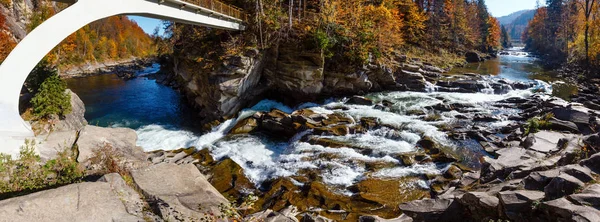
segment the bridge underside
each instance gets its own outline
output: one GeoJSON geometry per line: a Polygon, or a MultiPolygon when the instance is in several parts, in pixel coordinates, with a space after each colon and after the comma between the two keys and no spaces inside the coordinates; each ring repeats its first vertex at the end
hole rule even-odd
{"type": "Polygon", "coordinates": [[[60,0],[58,1],[74,4],[47,20],[26,36],[14,49],[0,66],[0,153],[16,154],[26,138],[33,136],[30,125],[20,118],[18,107],[21,89],[27,77],[37,64],[48,53],[68,36],[84,26],[94,21],[117,15],[138,15],[196,25],[229,30],[244,30],[241,20],[207,10],[191,7],[182,7],[184,2],[176,0],[80,0],[60,0]]]}

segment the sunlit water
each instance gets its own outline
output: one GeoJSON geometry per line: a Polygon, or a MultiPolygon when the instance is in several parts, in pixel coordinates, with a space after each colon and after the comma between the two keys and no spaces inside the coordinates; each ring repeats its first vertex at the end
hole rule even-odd
{"type": "MultiPolygon", "coordinates": [[[[201,135],[189,124],[193,118],[193,112],[181,99],[180,95],[172,89],[142,77],[127,81],[121,80],[112,74],[68,80],[69,85],[82,99],[86,105],[86,117],[91,124],[114,127],[128,127],[136,130],[138,134],[138,145],[149,151],[160,149],[168,150],[186,147],[209,148],[215,159],[230,158],[243,167],[248,178],[257,184],[271,178],[292,176],[303,170],[317,171],[325,183],[346,187],[368,177],[385,178],[396,178],[414,175],[433,174],[441,174],[449,165],[432,163],[403,166],[395,156],[406,153],[417,151],[417,141],[426,136],[432,138],[441,144],[452,148],[455,152],[463,157],[465,162],[477,164],[478,158],[486,154],[479,146],[459,143],[448,138],[445,132],[439,131],[441,126],[455,123],[458,111],[441,112],[441,119],[434,122],[424,122],[421,116],[409,115],[410,112],[441,103],[462,103],[471,105],[470,113],[488,114],[505,113],[516,113],[517,110],[493,107],[491,103],[513,97],[530,97],[535,89],[519,90],[510,90],[507,94],[498,95],[490,94],[490,89],[482,89],[480,93],[444,93],[435,91],[435,87],[431,85],[429,93],[413,92],[395,92],[373,93],[366,96],[377,102],[387,100],[394,104],[389,111],[378,110],[370,106],[346,105],[348,109],[335,109],[344,104],[345,98],[335,98],[320,104],[308,103],[293,107],[288,107],[275,101],[265,100],[239,113],[239,120],[259,111],[267,111],[276,108],[288,113],[299,109],[308,108],[320,113],[341,113],[357,121],[362,117],[376,117],[391,128],[385,127],[362,134],[335,137],[326,136],[330,139],[351,143],[354,148],[330,148],[299,141],[306,132],[295,136],[292,140],[286,141],[261,135],[247,135],[225,136],[228,130],[236,123],[237,119],[229,120],[214,128],[212,132],[201,135]],[[390,167],[372,170],[366,166],[371,163],[389,163],[390,167]],[[374,151],[366,153],[360,152],[356,146],[374,151]],[[326,154],[327,158],[318,158],[326,154]]],[[[497,77],[521,81],[530,81],[532,73],[533,59],[522,54],[504,56],[484,64],[472,64],[468,67],[454,72],[477,72],[494,75],[489,81],[497,77]]],[[[503,127],[513,122],[509,120],[504,119],[490,124],[491,127],[503,127]]],[[[539,80],[536,87],[547,88],[552,88],[539,80]]],[[[427,181],[421,181],[416,185],[427,188],[427,181]]]]}

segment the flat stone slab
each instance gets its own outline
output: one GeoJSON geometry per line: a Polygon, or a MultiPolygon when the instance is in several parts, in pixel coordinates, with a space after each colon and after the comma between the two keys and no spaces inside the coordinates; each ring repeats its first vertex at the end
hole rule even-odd
{"type": "Polygon", "coordinates": [[[131,172],[135,182],[144,193],[150,203],[157,205],[163,218],[168,221],[171,220],[175,221],[180,219],[192,221],[202,221],[201,218],[206,218],[211,214],[217,216],[221,215],[223,205],[228,205],[229,203],[206,179],[193,164],[179,165],[168,163],[163,163],[131,172]]]}
{"type": "Polygon", "coordinates": [[[23,196],[0,201],[0,220],[21,221],[108,221],[143,221],[143,219],[129,214],[124,205],[112,189],[109,183],[99,182],[87,182],[83,183],[69,185],[54,189],[39,192],[23,196]]]}
{"type": "Polygon", "coordinates": [[[566,134],[558,132],[546,131],[541,131],[535,134],[534,133],[535,142],[529,149],[539,152],[544,153],[554,153],[559,151],[561,147],[558,146],[559,139],[566,138],[569,140],[575,136],[571,134],[566,134]]]}

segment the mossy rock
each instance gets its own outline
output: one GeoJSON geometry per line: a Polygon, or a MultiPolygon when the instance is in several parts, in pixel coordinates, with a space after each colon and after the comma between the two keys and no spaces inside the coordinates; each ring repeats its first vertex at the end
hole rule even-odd
{"type": "Polygon", "coordinates": [[[206,166],[212,165],[214,162],[214,160],[208,149],[209,148],[206,148],[192,154],[192,156],[193,158],[199,160],[199,165],[206,166]]]}
{"type": "Polygon", "coordinates": [[[401,213],[397,207],[399,204],[411,201],[430,197],[429,190],[422,189],[412,184],[418,181],[420,179],[412,176],[400,179],[382,179],[370,178],[359,182],[356,186],[358,190],[358,196],[363,199],[376,203],[382,207],[377,212],[371,213],[386,218],[393,218],[399,216],[401,213]]]}
{"type": "Polygon", "coordinates": [[[231,159],[227,158],[216,164],[212,170],[211,169],[212,176],[210,180],[211,184],[221,193],[225,196],[236,197],[240,198],[244,195],[240,192],[242,191],[255,190],[254,184],[245,176],[243,169],[236,162],[231,159]]]}

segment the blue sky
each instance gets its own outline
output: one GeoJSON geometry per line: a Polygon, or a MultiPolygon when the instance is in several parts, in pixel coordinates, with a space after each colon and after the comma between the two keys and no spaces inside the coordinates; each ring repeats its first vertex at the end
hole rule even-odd
{"type": "MultiPolygon", "coordinates": [[[[504,16],[514,12],[526,9],[534,9],[536,6],[536,0],[487,0],[486,3],[490,12],[493,16],[498,17],[504,16]]],[[[161,21],[156,19],[147,18],[138,16],[128,16],[139,24],[146,33],[153,34],[155,28],[161,25],[161,21]]],[[[544,0],[540,0],[541,3],[545,2],[544,0]]]]}
{"type": "Polygon", "coordinates": [[[155,28],[159,26],[161,27],[161,32],[158,34],[161,35],[163,34],[162,26],[162,22],[161,20],[144,17],[138,16],[128,16],[130,19],[136,21],[141,28],[147,33],[151,35],[154,33],[155,28]]]}
{"type": "MultiPolygon", "coordinates": [[[[488,11],[495,17],[500,17],[508,15],[514,12],[526,9],[535,9],[536,5],[536,0],[485,0],[488,7],[488,11]]],[[[545,0],[540,0],[540,3],[544,4],[545,0]]]]}

